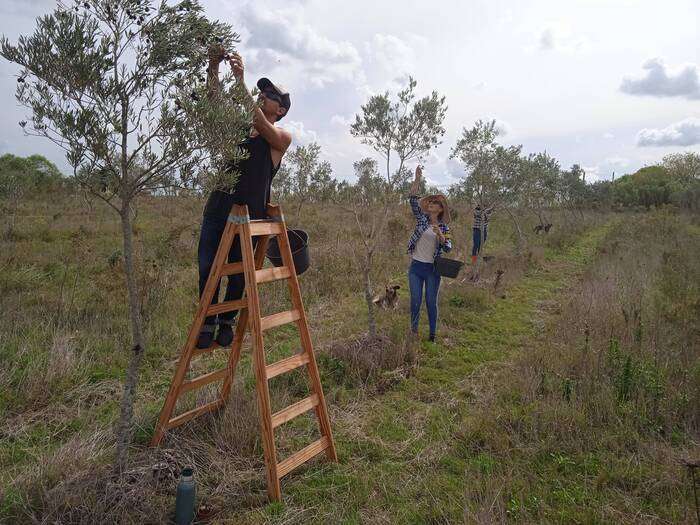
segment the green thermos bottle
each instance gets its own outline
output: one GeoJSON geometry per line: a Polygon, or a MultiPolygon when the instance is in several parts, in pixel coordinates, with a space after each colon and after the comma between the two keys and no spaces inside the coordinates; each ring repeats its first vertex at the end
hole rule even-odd
{"type": "Polygon", "coordinates": [[[195,501],[196,491],[192,468],[188,467],[182,470],[180,480],[177,487],[176,500],[175,521],[176,525],[189,525],[193,522],[195,515],[195,501]]]}

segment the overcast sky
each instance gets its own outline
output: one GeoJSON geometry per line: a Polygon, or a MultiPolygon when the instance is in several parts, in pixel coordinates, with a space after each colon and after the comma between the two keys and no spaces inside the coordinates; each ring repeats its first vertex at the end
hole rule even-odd
{"type": "MultiPolygon", "coordinates": [[[[670,152],[700,149],[700,2],[696,0],[453,0],[411,2],[404,0],[351,0],[259,1],[202,0],[210,17],[227,21],[243,36],[240,48],[246,63],[248,85],[264,74],[289,88],[293,107],[282,123],[293,132],[295,144],[319,141],[338,178],[352,178],[352,162],[369,154],[349,133],[349,123],[370,94],[397,90],[409,74],[417,79],[419,95],[435,90],[448,97],[447,132],[442,145],[426,161],[429,180],[443,186],[462,176],[460,166],[447,157],[463,127],[471,127],[476,119],[497,119],[505,131],[503,142],[523,145],[526,152],[548,151],[567,168],[575,162],[585,167],[590,180],[606,179],[657,161],[670,152]]],[[[17,68],[0,58],[0,105],[3,109],[0,153],[44,154],[67,171],[67,164],[61,152],[44,139],[24,137],[17,123],[26,116],[14,98],[17,68]]],[[[12,40],[33,30],[35,17],[54,9],[54,0],[2,0],[0,4],[0,31],[12,40]]]]}

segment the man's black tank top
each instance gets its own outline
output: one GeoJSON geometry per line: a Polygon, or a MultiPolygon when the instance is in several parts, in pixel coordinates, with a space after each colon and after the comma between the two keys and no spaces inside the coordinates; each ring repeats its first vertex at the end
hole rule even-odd
{"type": "Polygon", "coordinates": [[[267,217],[267,205],[270,199],[271,183],[280,166],[274,167],[270,153],[270,145],[260,134],[245,140],[240,146],[248,151],[248,158],[230,166],[232,170],[237,168],[239,176],[236,186],[231,193],[216,190],[211,193],[204,208],[204,215],[224,219],[229,215],[233,204],[248,205],[250,219],[263,219],[267,217]]]}

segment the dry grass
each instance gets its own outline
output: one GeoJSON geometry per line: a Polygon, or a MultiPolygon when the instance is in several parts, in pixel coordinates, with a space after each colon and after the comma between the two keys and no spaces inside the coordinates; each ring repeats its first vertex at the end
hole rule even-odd
{"type": "MultiPolygon", "coordinates": [[[[119,523],[164,522],[171,509],[177,471],[185,465],[194,466],[211,515],[222,518],[249,508],[252,523],[267,521],[264,478],[256,405],[249,358],[244,356],[228,406],[218,414],[171,432],[163,449],[145,448],[196,303],[196,244],[201,203],[194,199],[146,199],[141,203],[136,230],[149,341],[136,410],[138,427],[130,474],[117,483],[110,476],[111,434],[129,337],[125,304],[118,222],[107,210],[67,197],[44,204],[46,212],[38,215],[34,204],[22,202],[13,235],[0,240],[0,306],[5,314],[0,324],[0,405],[4,430],[0,437],[0,457],[4,466],[2,508],[10,522],[119,523]]],[[[417,402],[458,411],[462,392],[437,391],[421,385],[419,360],[443,347],[414,345],[405,337],[408,319],[407,290],[403,287],[398,310],[378,312],[381,337],[370,342],[364,335],[365,317],[361,282],[354,258],[360,242],[344,216],[309,207],[301,219],[287,212],[289,226],[310,231],[312,266],[300,281],[334,421],[339,421],[348,449],[355,440],[371,449],[355,451],[360,461],[377,446],[428,474],[436,472],[451,445],[438,443],[406,459],[425,440],[430,416],[417,410],[405,421],[398,410],[391,424],[406,425],[409,438],[397,441],[376,436],[377,429],[366,423],[374,417],[372,401],[399,396],[408,383],[417,402]]],[[[606,219],[591,215],[580,225],[562,217],[548,236],[531,237],[527,249],[516,255],[507,219],[494,221],[485,254],[495,257],[485,265],[478,283],[445,280],[441,295],[441,334],[445,347],[460,347],[465,332],[474,329],[471,321],[494,306],[526,277],[555,262],[556,256],[578,239],[583,229],[606,219]]],[[[529,402],[538,399],[539,371],[545,368],[548,379],[588,372],[591,363],[553,361],[549,355],[536,354],[541,361],[478,369],[460,388],[469,391],[481,420],[474,428],[490,438],[475,439],[472,431],[463,435],[476,454],[499,454],[515,443],[528,443],[540,435],[519,420],[503,416],[501,428],[490,428],[490,411],[522,387],[517,397],[529,402]]],[[[465,492],[464,521],[499,520],[513,512],[501,486],[524,476],[517,466],[495,475],[487,457],[465,492]]],[[[404,282],[408,261],[404,251],[413,222],[407,207],[393,213],[373,280],[377,289],[390,282],[404,282]]],[[[586,418],[553,400],[537,427],[551,425],[551,439],[561,439],[586,418]]],[[[300,418],[277,435],[280,458],[308,443],[317,433],[313,419],[300,418]]],[[[273,406],[285,406],[305,395],[305,377],[289,374],[270,383],[273,406]]],[[[292,502],[285,512],[273,515],[275,523],[292,523],[332,515],[332,509],[292,502]]],[[[265,335],[272,360],[288,355],[297,348],[296,334],[280,329],[265,335]]],[[[358,515],[371,523],[395,522],[396,517],[383,506],[381,490],[358,515]]],[[[268,313],[289,308],[284,286],[272,283],[263,290],[263,307],[268,313]]],[[[466,259],[470,245],[469,217],[460,217],[453,225],[457,258],[466,259]]],[[[221,357],[197,363],[194,374],[224,366],[221,357]]],[[[547,333],[561,340],[564,355],[574,330],[547,333]]],[[[693,349],[667,357],[693,363],[693,349]]],[[[313,485],[313,478],[302,470],[295,479],[313,485]]],[[[634,328],[618,335],[625,345],[634,335],[634,328]]],[[[184,401],[191,404],[213,394],[207,391],[184,401]]],[[[580,311],[570,311],[570,319],[584,319],[580,311]]],[[[453,441],[449,427],[444,427],[444,440],[453,441]]],[[[605,280],[595,285],[603,296],[605,280]]],[[[406,483],[421,483],[417,473],[406,483]]],[[[668,420],[686,417],[675,411],[668,420]]],[[[435,514],[435,523],[448,518],[435,514]]],[[[669,453],[656,450],[662,460],[669,453]]]]}
{"type": "Polygon", "coordinates": [[[557,515],[573,521],[585,518],[618,523],[670,523],[682,517],[690,521],[694,512],[685,496],[687,488],[681,459],[700,456],[700,413],[700,326],[694,313],[700,305],[697,284],[700,280],[700,246],[677,219],[668,215],[640,218],[636,224],[624,224],[610,234],[593,265],[588,268],[579,284],[567,292],[564,303],[542,304],[540,308],[553,314],[556,322],[542,325],[544,330],[537,343],[520,354],[513,364],[469,379],[467,385],[475,400],[475,411],[465,424],[470,430],[465,436],[477,457],[484,455],[491,480],[485,493],[469,496],[473,521],[483,522],[481,515],[503,516],[496,500],[503,499],[510,517],[527,522],[550,521],[557,497],[569,503],[569,511],[557,515]],[[592,514],[580,513],[585,500],[607,499],[608,503],[592,514]],[[552,488],[552,474],[559,480],[556,497],[536,495],[552,488]],[[495,487],[512,487],[507,497],[494,495],[495,487]],[[521,479],[514,483],[511,470],[521,479]]]}

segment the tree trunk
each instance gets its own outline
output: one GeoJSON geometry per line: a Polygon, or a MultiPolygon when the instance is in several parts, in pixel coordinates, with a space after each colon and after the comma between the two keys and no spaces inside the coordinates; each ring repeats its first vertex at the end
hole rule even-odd
{"type": "Polygon", "coordinates": [[[123,205],[120,215],[121,219],[128,298],[132,335],[132,345],[130,359],[124,383],[124,387],[120,407],[120,415],[116,431],[117,446],[114,468],[115,474],[120,474],[127,468],[128,452],[132,440],[133,418],[133,409],[138,378],[139,369],[145,349],[138,289],[135,272],[130,202],[126,201],[123,205]]]}
{"type": "Polygon", "coordinates": [[[366,256],[363,272],[365,287],[365,297],[368,310],[368,334],[370,338],[375,338],[377,333],[374,305],[372,301],[373,298],[370,274],[372,258],[372,254],[368,253],[366,256]]]}
{"type": "Polygon", "coordinates": [[[522,232],[521,228],[517,219],[510,209],[506,207],[506,211],[509,215],[515,227],[518,236],[518,240],[516,246],[516,253],[521,253],[525,243],[524,240],[524,236],[522,232]]]}

